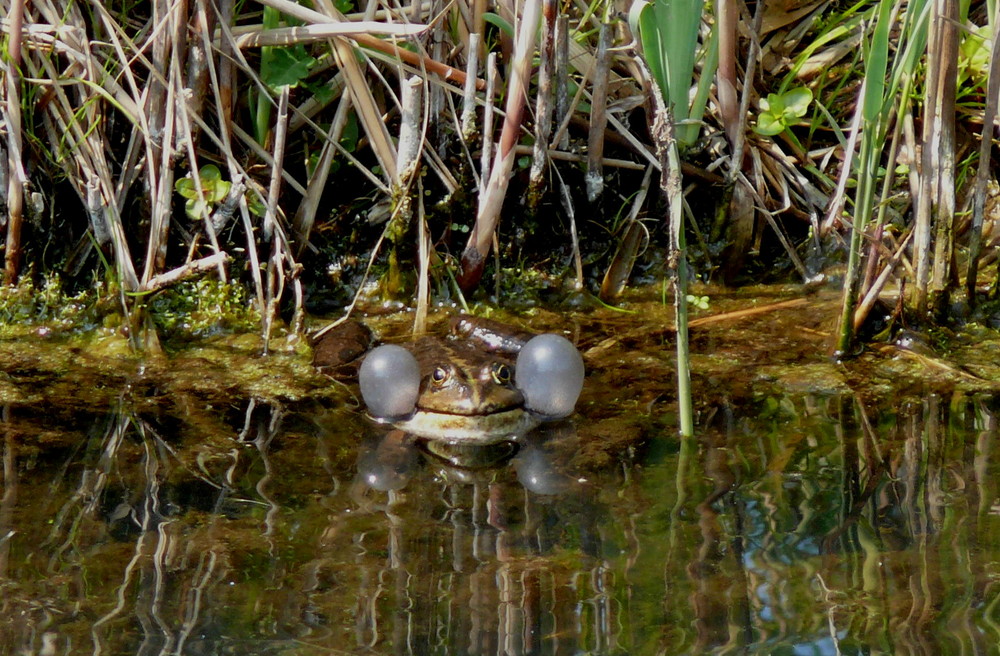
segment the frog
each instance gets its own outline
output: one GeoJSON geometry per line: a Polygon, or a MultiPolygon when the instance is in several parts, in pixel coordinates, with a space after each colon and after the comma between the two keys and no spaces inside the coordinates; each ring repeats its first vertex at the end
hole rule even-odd
{"type": "Polygon", "coordinates": [[[519,438],[541,424],[561,420],[572,414],[583,385],[585,370],[581,354],[569,340],[555,333],[531,334],[493,320],[460,315],[452,319],[447,337],[423,336],[396,344],[375,345],[369,329],[346,323],[314,343],[314,363],[323,370],[343,370],[342,358],[358,355],[357,379],[368,416],[377,424],[385,424],[420,438],[457,443],[486,444],[519,438]]]}

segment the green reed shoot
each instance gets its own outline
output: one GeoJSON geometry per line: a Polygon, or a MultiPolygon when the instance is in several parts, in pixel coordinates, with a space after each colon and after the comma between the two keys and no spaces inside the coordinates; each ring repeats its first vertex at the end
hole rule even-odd
{"type": "Polygon", "coordinates": [[[679,151],[693,144],[699,135],[707,95],[704,91],[711,82],[718,59],[715,39],[710,39],[694,105],[689,102],[690,90],[694,83],[694,67],[699,47],[699,39],[704,3],[700,0],[655,0],[637,2],[629,13],[633,31],[640,36],[643,54],[654,82],[661,95],[653,130],[662,168],[661,185],[669,207],[670,259],[673,272],[677,337],[677,369],[680,435],[693,436],[693,405],[690,382],[690,355],[687,325],[687,298],[688,294],[687,263],[683,231],[683,197],[679,151]]]}
{"type": "Polygon", "coordinates": [[[706,49],[699,49],[699,36],[704,6],[703,0],[641,0],[633,5],[629,17],[633,32],[640,37],[643,56],[665,100],[674,115],[678,142],[682,149],[692,145],[699,135],[707,97],[717,63],[717,55],[714,51],[715,41],[709,38],[706,49]],[[704,52],[705,62],[698,80],[694,80],[694,67],[699,50],[704,52]],[[694,104],[689,102],[689,92],[695,82],[699,85],[694,104]]]}
{"type": "Polygon", "coordinates": [[[859,149],[856,169],[857,183],[854,201],[854,210],[841,313],[837,333],[836,350],[840,355],[849,353],[854,335],[854,318],[861,279],[861,260],[863,241],[872,217],[882,152],[886,144],[887,129],[897,101],[904,104],[911,102],[910,94],[900,95],[915,71],[927,37],[927,10],[931,3],[927,0],[896,4],[891,0],[880,0],[874,29],[864,49],[865,72],[861,100],[857,110],[861,115],[859,149]],[[890,35],[900,13],[904,15],[898,41],[893,45],[890,35]]]}

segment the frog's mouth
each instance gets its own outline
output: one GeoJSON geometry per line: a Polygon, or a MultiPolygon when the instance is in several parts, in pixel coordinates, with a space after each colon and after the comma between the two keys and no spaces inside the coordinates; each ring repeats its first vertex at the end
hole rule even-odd
{"type": "Polygon", "coordinates": [[[404,419],[394,418],[391,423],[397,428],[417,436],[429,439],[440,439],[454,441],[488,443],[512,438],[524,434],[539,425],[543,419],[537,414],[527,411],[522,407],[511,407],[488,413],[468,414],[458,414],[418,409],[404,419]]]}
{"type": "Polygon", "coordinates": [[[430,408],[420,408],[421,386],[421,366],[411,352],[397,345],[384,345],[373,350],[362,363],[359,374],[359,385],[370,415],[376,420],[420,437],[457,441],[490,442],[522,435],[544,421],[564,418],[572,413],[583,384],[584,364],[579,352],[567,339],[557,335],[543,334],[529,340],[517,357],[514,380],[504,364],[504,376],[493,375],[496,383],[514,383],[517,404],[504,397],[484,398],[475,393],[465,398],[448,402],[446,396],[429,403],[430,408]]]}

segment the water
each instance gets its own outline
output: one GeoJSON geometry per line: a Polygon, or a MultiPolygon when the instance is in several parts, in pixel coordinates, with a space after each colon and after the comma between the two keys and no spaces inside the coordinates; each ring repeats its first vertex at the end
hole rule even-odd
{"type": "Polygon", "coordinates": [[[146,416],[127,404],[75,424],[8,408],[4,424],[4,492],[0,508],[3,653],[265,653],[510,654],[851,653],[994,654],[1000,637],[1000,509],[995,400],[959,395],[867,414],[856,400],[844,397],[767,399],[754,419],[739,419],[723,408],[694,441],[657,433],[643,437],[646,446],[613,456],[581,457],[580,435],[564,426],[496,468],[463,470],[392,435],[355,440],[365,429],[358,416],[342,411],[296,412],[253,402],[189,422],[146,416]]]}
{"type": "MultiPolygon", "coordinates": [[[[349,389],[324,398],[279,401],[148,386],[103,393],[101,403],[7,403],[2,418],[3,495],[0,499],[0,654],[997,654],[1000,641],[1000,457],[996,449],[998,401],[993,395],[940,385],[874,399],[834,381],[817,391],[815,378],[786,373],[734,363],[745,375],[699,374],[699,434],[689,441],[676,438],[670,398],[670,353],[628,340],[633,364],[614,368],[623,353],[616,350],[591,371],[577,417],[523,443],[516,453],[445,453],[372,428],[352,403],[349,389]]],[[[589,351],[621,326],[584,337],[589,351]]],[[[729,349],[725,340],[712,338],[710,359],[729,349]]]]}

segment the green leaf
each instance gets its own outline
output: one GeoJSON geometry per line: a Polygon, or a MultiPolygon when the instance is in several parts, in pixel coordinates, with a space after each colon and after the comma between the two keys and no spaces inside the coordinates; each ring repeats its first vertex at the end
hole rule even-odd
{"type": "Polygon", "coordinates": [[[979,26],[972,25],[960,44],[959,64],[969,74],[977,78],[985,78],[988,70],[991,55],[990,46],[992,39],[992,30],[989,25],[979,26]]]}
{"type": "Polygon", "coordinates": [[[262,66],[262,79],[266,85],[272,89],[277,89],[283,86],[296,87],[308,76],[311,68],[316,64],[317,60],[308,54],[302,44],[291,47],[272,48],[265,56],[268,60],[266,66],[262,66]]]}
{"type": "Polygon", "coordinates": [[[869,124],[873,124],[878,120],[884,101],[884,94],[886,83],[886,72],[888,67],[890,31],[893,25],[892,14],[893,1],[889,0],[880,0],[878,16],[865,67],[865,86],[862,107],[862,118],[869,124]]]}
{"type": "Polygon", "coordinates": [[[185,202],[185,212],[190,219],[194,220],[198,220],[201,218],[203,210],[206,208],[206,204],[203,200],[196,198],[191,198],[185,202]]]}
{"type": "Polygon", "coordinates": [[[175,191],[187,200],[185,204],[185,212],[193,220],[199,220],[202,215],[224,199],[228,194],[231,187],[231,182],[222,180],[222,175],[217,166],[210,164],[202,167],[199,171],[199,175],[203,196],[199,197],[195,181],[190,175],[175,182],[175,191]]]}
{"type": "Polygon", "coordinates": [[[760,105],[768,112],[777,116],[782,116],[785,114],[786,104],[783,95],[774,93],[769,93],[766,99],[766,103],[763,99],[760,105]]]}
{"type": "Polygon", "coordinates": [[[491,24],[512,38],[515,36],[514,29],[511,23],[494,12],[487,12],[482,15],[485,22],[491,24]]]}
{"type": "MultiPolygon", "coordinates": [[[[640,38],[643,55],[664,100],[672,110],[676,123],[683,124],[690,117],[700,122],[700,116],[690,116],[690,91],[694,81],[694,63],[699,50],[699,34],[704,4],[703,0],[654,0],[635,2],[629,12],[629,21],[640,38]]],[[[687,144],[697,137],[697,130],[684,130],[682,135],[679,130],[678,135],[687,144]]]]}
{"type": "Polygon", "coordinates": [[[194,182],[191,178],[186,177],[176,180],[175,185],[175,191],[183,197],[185,198],[192,199],[196,197],[197,193],[194,182]]]}
{"type": "Polygon", "coordinates": [[[808,87],[799,87],[790,90],[783,95],[783,100],[786,106],[784,114],[791,117],[800,118],[806,114],[809,106],[813,99],[813,93],[808,87]]]}
{"type": "Polygon", "coordinates": [[[353,111],[349,115],[342,131],[339,143],[347,152],[352,153],[356,151],[360,138],[360,133],[357,115],[353,111]]]}
{"type": "Polygon", "coordinates": [[[257,194],[252,192],[248,189],[245,195],[249,211],[257,217],[263,217],[266,213],[266,208],[257,194]]]}
{"type": "Polygon", "coordinates": [[[208,184],[212,184],[222,178],[221,171],[213,164],[203,165],[199,171],[199,177],[201,178],[203,185],[208,184]]]}
{"type": "Polygon", "coordinates": [[[784,121],[781,116],[776,115],[770,112],[762,112],[758,117],[756,126],[753,130],[761,135],[772,136],[779,134],[785,130],[786,126],[784,121]]]}
{"type": "Polygon", "coordinates": [[[209,185],[205,189],[208,201],[213,204],[218,203],[225,199],[229,192],[231,186],[230,182],[221,180],[209,185]]]}

